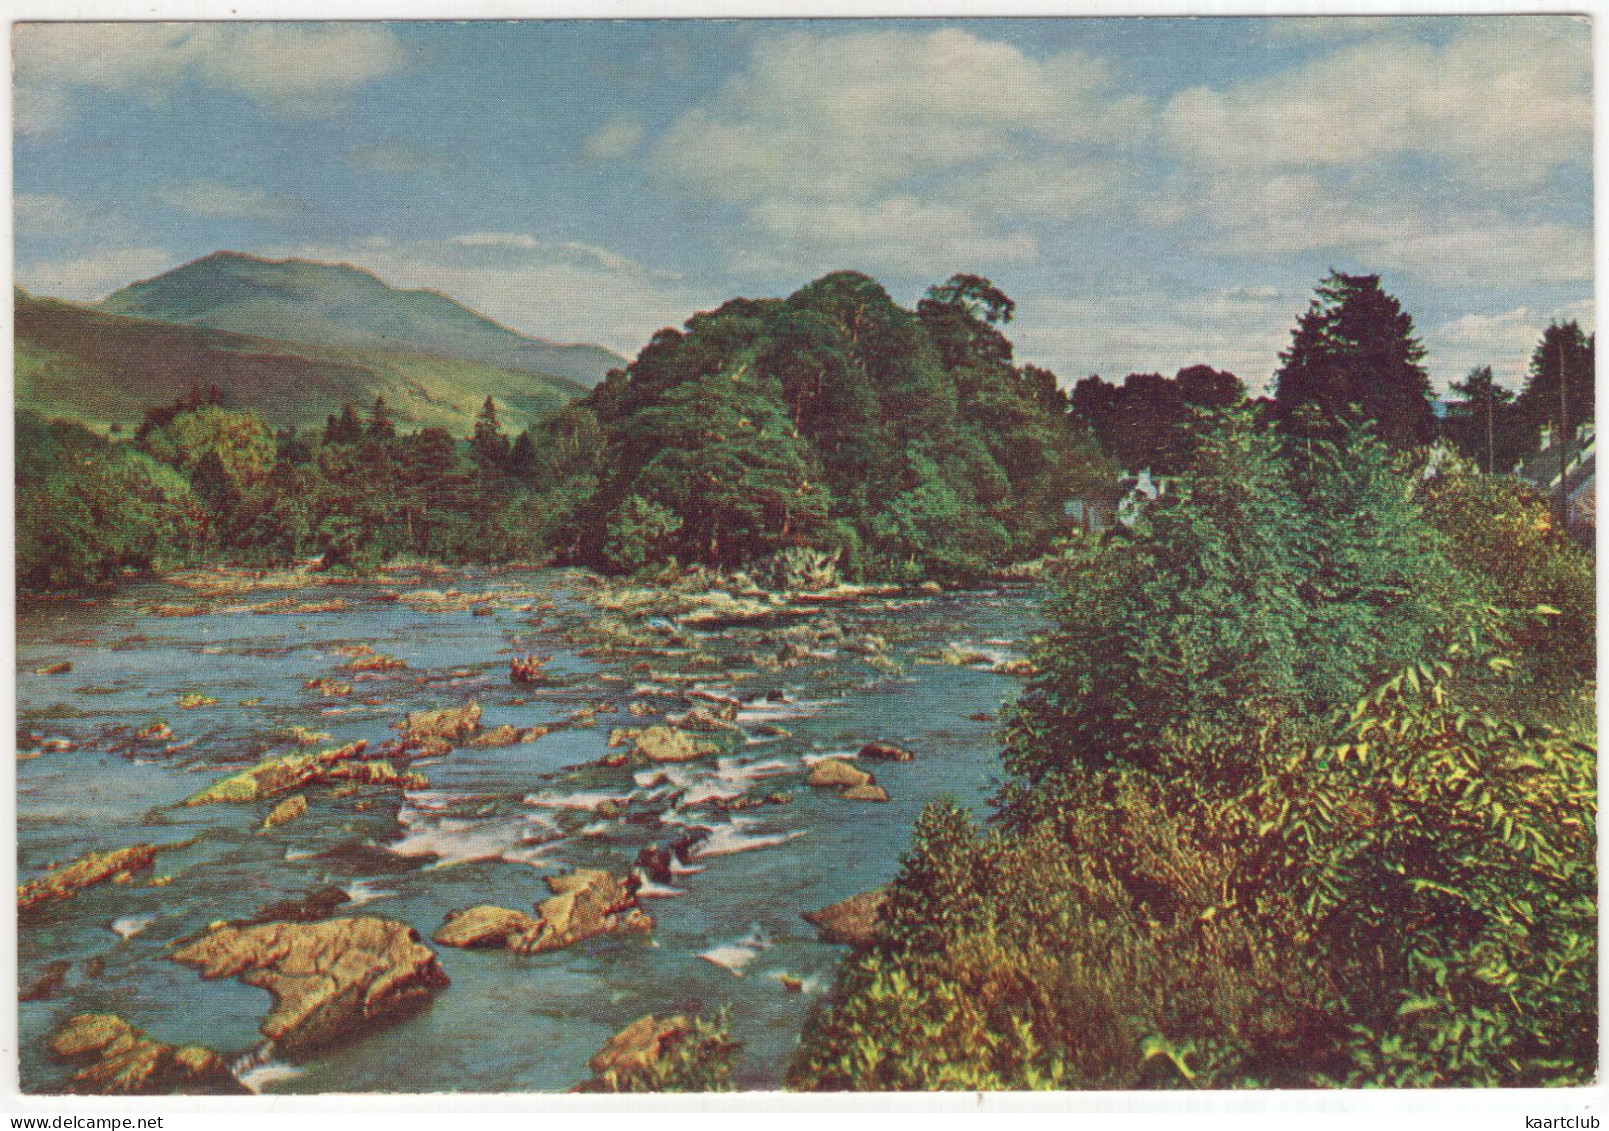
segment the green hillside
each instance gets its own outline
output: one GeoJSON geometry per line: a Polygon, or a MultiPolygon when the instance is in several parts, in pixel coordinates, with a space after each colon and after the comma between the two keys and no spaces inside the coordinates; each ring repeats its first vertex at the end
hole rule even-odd
{"type": "Polygon", "coordinates": [[[62,301],[36,298],[20,290],[15,292],[16,406],[52,416],[79,420],[101,429],[115,423],[131,430],[150,406],[171,403],[194,385],[219,385],[231,405],[256,411],[275,426],[316,427],[348,401],[365,407],[378,395],[384,396],[399,426],[438,426],[463,436],[471,430],[475,414],[488,394],[497,399],[506,423],[517,430],[586,391],[583,385],[563,377],[514,371],[482,363],[404,351],[311,345],[114,315],[62,301]]]}
{"type": "Polygon", "coordinates": [[[210,328],[280,340],[347,348],[397,350],[477,362],[499,368],[561,376],[591,387],[626,360],[594,345],[563,345],[528,337],[492,321],[437,291],[396,289],[370,273],[355,267],[294,260],[273,261],[223,250],[118,291],[95,305],[101,312],[210,328]]]}

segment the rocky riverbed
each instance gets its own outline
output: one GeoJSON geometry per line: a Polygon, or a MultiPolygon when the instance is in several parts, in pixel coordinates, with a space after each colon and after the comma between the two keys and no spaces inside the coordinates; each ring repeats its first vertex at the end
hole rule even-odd
{"type": "Polygon", "coordinates": [[[571,571],[390,571],[359,579],[215,569],[129,587],[107,598],[20,602],[18,765],[21,1073],[25,1091],[230,1090],[228,1078],[254,1091],[561,1091],[586,1082],[611,1038],[639,1019],[707,1016],[730,1005],[740,1088],[777,1088],[803,1022],[846,950],[800,916],[875,889],[891,877],[922,804],[945,793],[981,809],[998,771],[995,712],[1019,687],[1040,591],[1024,582],[957,592],[862,586],[779,596],[730,579],[638,588],[571,571]]]}

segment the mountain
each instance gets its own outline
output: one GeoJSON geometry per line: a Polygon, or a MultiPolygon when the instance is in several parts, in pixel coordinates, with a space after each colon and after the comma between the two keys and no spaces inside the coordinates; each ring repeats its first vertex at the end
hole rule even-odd
{"type": "Polygon", "coordinates": [[[111,314],[68,302],[37,298],[19,289],[14,292],[16,406],[105,428],[115,424],[130,432],[150,406],[172,403],[194,385],[219,385],[229,406],[254,410],[277,427],[321,428],[326,416],[350,402],[366,409],[378,394],[384,396],[398,425],[441,426],[460,436],[468,435],[485,396],[494,396],[506,425],[517,431],[586,391],[583,385],[568,378],[509,370],[478,362],[407,351],[314,345],[111,314]]]}
{"type": "Polygon", "coordinates": [[[360,268],[294,259],[270,260],[222,250],[121,290],[94,305],[101,312],[216,329],[279,340],[349,348],[399,350],[476,362],[505,369],[564,377],[590,387],[600,382],[609,369],[626,365],[626,360],[599,346],[559,344],[522,335],[435,291],[398,289],[360,268]]]}

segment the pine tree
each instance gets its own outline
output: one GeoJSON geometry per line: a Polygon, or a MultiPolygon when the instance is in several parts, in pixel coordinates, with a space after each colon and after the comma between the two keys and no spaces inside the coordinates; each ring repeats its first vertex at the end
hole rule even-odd
{"type": "Polygon", "coordinates": [[[1466,455],[1475,460],[1483,472],[1490,474],[1511,467],[1522,445],[1516,431],[1519,421],[1514,409],[1514,393],[1496,382],[1490,365],[1473,368],[1465,379],[1450,386],[1450,392],[1458,394],[1461,399],[1449,402],[1443,429],[1448,439],[1466,455]]]}
{"type": "Polygon", "coordinates": [[[363,439],[364,427],[356,407],[346,402],[338,416],[332,415],[328,417],[323,439],[325,443],[344,444],[355,443],[363,439]]]}
{"type": "Polygon", "coordinates": [[[1373,422],[1377,436],[1391,448],[1400,449],[1429,443],[1435,437],[1436,423],[1430,404],[1430,384],[1422,363],[1426,351],[1414,335],[1413,322],[1395,297],[1381,289],[1379,275],[1350,275],[1334,272],[1317,288],[1317,295],[1293,332],[1291,346],[1282,353],[1275,398],[1278,419],[1285,431],[1298,436],[1336,436],[1339,423],[1356,415],[1373,422]]]}
{"type": "Polygon", "coordinates": [[[510,454],[509,442],[500,424],[493,398],[488,396],[475,422],[473,434],[470,443],[474,459],[484,473],[497,473],[507,469],[510,454]]]}
{"type": "Polygon", "coordinates": [[[383,396],[377,395],[371,410],[367,431],[369,438],[381,441],[391,440],[397,436],[394,423],[391,419],[383,396]]]}
{"type": "Polygon", "coordinates": [[[1584,334],[1577,322],[1550,323],[1532,354],[1527,383],[1516,402],[1516,410],[1530,434],[1532,444],[1543,425],[1551,427],[1556,439],[1566,430],[1574,436],[1581,422],[1594,418],[1595,335],[1584,334]],[[1564,386],[1561,399],[1561,378],[1564,386]]]}

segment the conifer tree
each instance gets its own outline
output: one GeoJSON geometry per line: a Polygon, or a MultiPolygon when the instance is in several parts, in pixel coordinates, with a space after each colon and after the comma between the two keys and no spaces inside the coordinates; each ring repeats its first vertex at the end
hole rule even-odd
{"type": "Polygon", "coordinates": [[[1320,284],[1307,312],[1300,317],[1289,348],[1282,353],[1275,397],[1277,417],[1285,431],[1298,436],[1336,436],[1338,424],[1356,415],[1372,422],[1378,437],[1396,450],[1428,443],[1435,437],[1436,423],[1430,404],[1430,384],[1422,363],[1426,352],[1414,334],[1413,322],[1396,298],[1382,289],[1379,275],[1351,275],[1333,272],[1320,284]]]}

